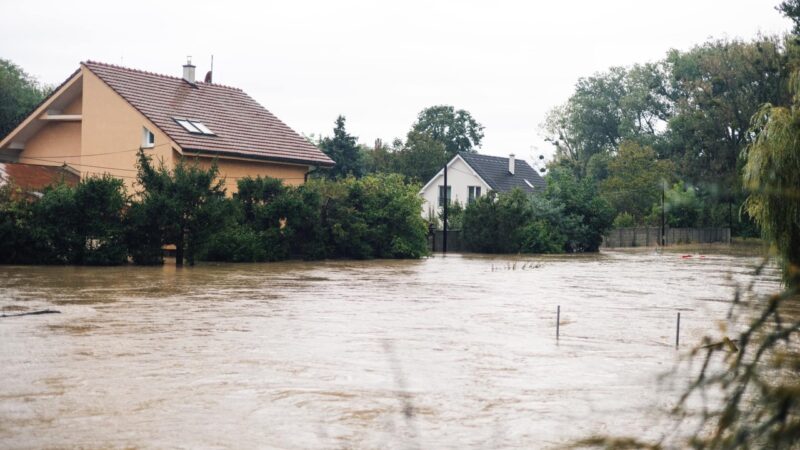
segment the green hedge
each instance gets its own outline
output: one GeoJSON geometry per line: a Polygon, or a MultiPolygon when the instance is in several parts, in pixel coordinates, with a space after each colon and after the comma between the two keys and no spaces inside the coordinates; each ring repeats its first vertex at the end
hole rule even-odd
{"type": "Polygon", "coordinates": [[[551,253],[593,252],[598,251],[604,233],[612,223],[613,209],[599,196],[590,182],[578,180],[567,171],[556,170],[547,175],[548,187],[543,193],[527,194],[518,189],[497,195],[493,192],[479,198],[465,209],[463,215],[463,238],[466,248],[470,251],[486,253],[551,253]]]}
{"type": "Polygon", "coordinates": [[[76,186],[58,185],[47,188],[38,199],[8,186],[0,188],[0,264],[47,264],[114,265],[130,261],[141,265],[163,264],[163,245],[174,245],[190,264],[197,260],[242,262],[335,258],[418,258],[427,254],[427,227],[420,214],[422,200],[417,194],[418,186],[406,183],[400,175],[375,175],[359,179],[351,178],[336,181],[314,180],[303,186],[284,186],[280,180],[268,178],[246,178],[238,181],[238,193],[231,198],[225,197],[215,167],[205,170],[190,162],[182,162],[173,170],[153,166],[149,158],[140,153],[138,181],[143,190],[129,198],[121,180],[108,177],[84,179],[76,186]]]}

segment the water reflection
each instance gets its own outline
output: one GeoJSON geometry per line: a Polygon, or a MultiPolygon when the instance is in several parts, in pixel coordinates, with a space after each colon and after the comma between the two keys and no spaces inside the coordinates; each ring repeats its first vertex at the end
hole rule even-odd
{"type": "MultiPolygon", "coordinates": [[[[179,270],[170,266],[147,268],[0,267],[0,305],[5,311],[56,308],[63,314],[0,319],[0,374],[5,384],[0,399],[0,439],[7,447],[197,447],[366,448],[547,447],[590,433],[604,432],[659,436],[669,429],[658,413],[672,405],[675,395],[655,380],[674,363],[675,312],[682,311],[682,342],[687,349],[725,319],[735,285],[750,282],[759,257],[719,254],[681,258],[682,254],[642,250],[595,255],[518,257],[448,255],[419,261],[324,262],[201,266],[179,270]],[[555,306],[561,305],[561,341],[555,342],[555,306]]],[[[756,289],[766,293],[778,288],[774,266],[756,280],[756,289]]]]}

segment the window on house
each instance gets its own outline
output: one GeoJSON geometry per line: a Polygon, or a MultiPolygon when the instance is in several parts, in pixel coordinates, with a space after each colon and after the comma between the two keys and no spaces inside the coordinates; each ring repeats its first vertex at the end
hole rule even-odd
{"type": "Polygon", "coordinates": [[[141,143],[142,148],[153,148],[155,145],[155,141],[154,134],[149,130],[145,127],[143,127],[142,132],[142,145],[141,143]]]}
{"type": "Polygon", "coordinates": [[[185,119],[174,118],[175,121],[180,125],[187,131],[194,134],[210,135],[212,136],[216,134],[211,130],[204,124],[201,122],[185,119]]]}
{"type": "Polygon", "coordinates": [[[214,135],[214,134],[207,126],[200,122],[191,122],[194,126],[200,130],[203,134],[210,135],[214,135]]]}
{"type": "Polygon", "coordinates": [[[445,187],[443,186],[439,186],[439,206],[441,207],[445,205],[445,203],[450,204],[452,188],[452,186],[447,186],[446,195],[445,197],[445,187]]]}
{"type": "Polygon", "coordinates": [[[481,194],[481,187],[479,186],[469,186],[468,189],[468,203],[473,203],[481,194]]]}

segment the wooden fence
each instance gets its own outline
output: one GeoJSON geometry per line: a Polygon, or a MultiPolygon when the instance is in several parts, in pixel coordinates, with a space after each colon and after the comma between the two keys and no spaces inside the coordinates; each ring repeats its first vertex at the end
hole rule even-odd
{"type": "MultiPolygon", "coordinates": [[[[660,227],[633,227],[629,228],[618,228],[610,231],[604,236],[603,246],[608,248],[623,247],[644,247],[660,245],[660,237],[661,231],[660,227]]],[[[666,245],[685,244],[720,243],[730,243],[731,238],[730,227],[707,227],[705,228],[666,228],[665,233],[666,245]]]]}
{"type": "MultiPolygon", "coordinates": [[[[632,227],[630,228],[618,228],[610,231],[604,236],[603,247],[608,248],[637,247],[654,247],[659,245],[661,227],[632,227]]],[[[729,227],[709,227],[705,228],[666,228],[666,245],[685,244],[722,243],[730,243],[731,235],[729,227]]],[[[448,235],[448,252],[465,252],[461,230],[449,230],[448,235]]],[[[429,248],[434,252],[442,252],[443,230],[437,230],[428,236],[429,248]]]]}
{"type": "MultiPolygon", "coordinates": [[[[461,252],[465,251],[463,243],[461,230],[448,230],[447,248],[448,252],[461,252]]],[[[434,252],[441,252],[443,247],[443,230],[436,230],[433,234],[429,234],[428,238],[429,248],[434,252]]]]}

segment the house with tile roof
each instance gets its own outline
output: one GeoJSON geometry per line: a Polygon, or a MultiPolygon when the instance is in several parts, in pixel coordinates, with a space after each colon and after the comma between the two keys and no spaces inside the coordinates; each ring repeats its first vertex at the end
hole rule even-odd
{"type": "Polygon", "coordinates": [[[0,141],[0,162],[73,168],[83,178],[95,175],[109,174],[124,180],[131,193],[137,172],[137,152],[140,148],[170,168],[183,158],[194,159],[204,168],[216,161],[229,194],[236,192],[238,179],[248,176],[268,176],[282,179],[289,185],[303,184],[310,170],[334,166],[335,162],[240,89],[195,80],[195,68],[190,62],[183,66],[183,77],[168,76],[87,60],[10,133],[0,141]]]}
{"type": "Polygon", "coordinates": [[[427,218],[436,215],[446,200],[451,203],[458,202],[465,206],[481,196],[491,191],[500,193],[510,191],[515,188],[531,193],[543,191],[546,186],[546,181],[526,161],[517,159],[513,153],[507,158],[468,152],[460,152],[447,163],[447,187],[445,191],[444,176],[444,168],[429,180],[419,192],[424,201],[422,215],[427,218]]]}

